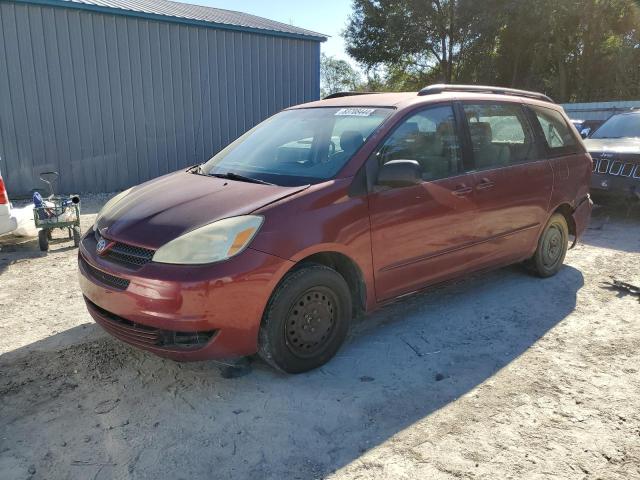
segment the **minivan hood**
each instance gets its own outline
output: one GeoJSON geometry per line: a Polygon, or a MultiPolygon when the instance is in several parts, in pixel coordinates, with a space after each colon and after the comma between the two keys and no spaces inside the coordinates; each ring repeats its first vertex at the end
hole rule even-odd
{"type": "Polygon", "coordinates": [[[636,138],[603,139],[590,139],[584,139],[584,144],[589,152],[603,152],[640,154],[640,139],[636,138]]]}
{"type": "Polygon", "coordinates": [[[156,249],[168,242],[191,230],[224,218],[247,214],[276,201],[304,190],[308,186],[285,187],[257,184],[223,179],[180,171],[166,175],[133,188],[131,192],[118,202],[110,212],[101,216],[97,227],[100,233],[110,239],[152,249],[156,249]]]}

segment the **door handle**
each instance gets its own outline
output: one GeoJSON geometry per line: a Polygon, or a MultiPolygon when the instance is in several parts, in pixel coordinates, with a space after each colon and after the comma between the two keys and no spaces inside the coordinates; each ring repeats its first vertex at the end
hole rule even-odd
{"type": "Polygon", "coordinates": [[[456,189],[452,191],[452,194],[457,196],[460,197],[465,196],[471,193],[473,190],[472,188],[467,186],[463,184],[456,187],[456,189]]]}
{"type": "Polygon", "coordinates": [[[495,186],[495,183],[490,180],[487,178],[483,178],[476,188],[479,190],[483,190],[491,188],[495,186]]]}

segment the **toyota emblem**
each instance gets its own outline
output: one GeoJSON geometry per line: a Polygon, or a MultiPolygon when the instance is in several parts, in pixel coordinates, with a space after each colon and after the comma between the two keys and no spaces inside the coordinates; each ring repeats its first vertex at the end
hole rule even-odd
{"type": "Polygon", "coordinates": [[[100,255],[105,251],[107,247],[107,243],[105,239],[103,238],[101,238],[98,242],[96,246],[96,252],[100,255]]]}

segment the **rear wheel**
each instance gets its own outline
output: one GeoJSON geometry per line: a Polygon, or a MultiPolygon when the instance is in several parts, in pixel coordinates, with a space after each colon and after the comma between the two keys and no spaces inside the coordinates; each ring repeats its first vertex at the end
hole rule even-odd
{"type": "Polygon", "coordinates": [[[552,276],[556,274],[562,266],[568,249],[569,234],[568,227],[565,217],[561,214],[553,214],[539,239],[538,246],[534,255],[529,262],[529,265],[535,274],[544,278],[552,276]]]}
{"type": "Polygon", "coordinates": [[[300,373],[319,367],[331,359],[341,346],[348,332],[351,315],[351,297],[348,285],[342,276],[333,269],[320,265],[310,265],[289,273],[273,294],[266,309],[259,335],[259,355],[269,364],[288,373],[300,373]]]}
{"type": "Polygon", "coordinates": [[[38,235],[39,247],[41,251],[48,251],[49,249],[49,240],[50,230],[46,229],[43,229],[39,230],[38,235]]]}

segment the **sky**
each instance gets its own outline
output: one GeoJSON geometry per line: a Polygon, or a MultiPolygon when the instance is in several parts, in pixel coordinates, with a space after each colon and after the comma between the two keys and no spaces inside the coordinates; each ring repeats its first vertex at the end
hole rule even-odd
{"type": "Polygon", "coordinates": [[[348,18],[351,12],[352,0],[316,0],[312,1],[306,0],[177,0],[183,3],[199,4],[219,8],[244,12],[282,22],[324,34],[331,37],[320,47],[325,54],[355,63],[346,53],[344,41],[341,36],[341,32],[345,29],[348,18]]]}

